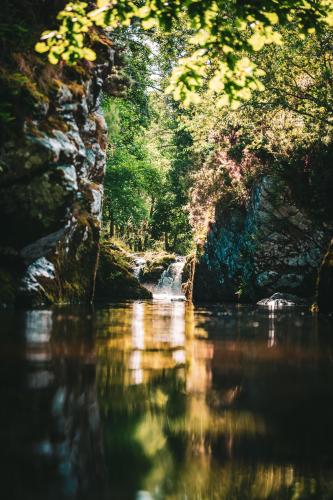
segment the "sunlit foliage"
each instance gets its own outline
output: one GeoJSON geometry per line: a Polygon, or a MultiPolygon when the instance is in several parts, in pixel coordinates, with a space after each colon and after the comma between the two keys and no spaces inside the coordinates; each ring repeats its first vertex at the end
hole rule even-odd
{"type": "Polygon", "coordinates": [[[92,8],[85,2],[69,2],[58,15],[59,27],[55,30],[43,32],[40,40],[35,47],[38,52],[47,53],[49,61],[54,65],[62,59],[71,65],[81,58],[93,61],[96,56],[93,50],[87,46],[86,33],[94,26],[112,29],[122,26],[129,26],[134,19],[139,19],[143,29],[148,30],[157,27],[167,31],[171,29],[174,23],[181,20],[193,34],[187,51],[174,68],[170,81],[169,92],[172,92],[176,100],[182,100],[188,104],[199,100],[200,89],[207,88],[209,92],[218,97],[217,105],[249,99],[252,91],[263,87],[258,78],[264,75],[262,71],[245,53],[250,54],[258,51],[268,44],[282,44],[281,34],[274,28],[279,24],[296,23],[302,37],[333,23],[333,12],[330,0],[261,0],[257,1],[209,0],[202,1],[186,0],[172,0],[165,2],[158,0],[147,0],[143,4],[124,0],[110,2],[106,0],[97,0],[96,8],[92,8]]]}
{"type": "Polygon", "coordinates": [[[136,25],[131,28],[119,30],[116,35],[117,44],[124,40],[124,51],[122,72],[130,83],[124,98],[107,97],[104,101],[104,113],[108,126],[109,142],[105,184],[104,211],[104,225],[111,236],[117,236],[125,240],[130,247],[136,250],[159,249],[185,254],[191,249],[192,235],[187,213],[184,208],[188,201],[188,180],[187,171],[189,167],[187,148],[191,139],[178,122],[177,112],[171,100],[163,94],[163,75],[167,75],[166,62],[168,58],[161,49],[162,40],[158,37],[146,36],[136,25]]]}
{"type": "Polygon", "coordinates": [[[320,33],[308,35],[304,40],[297,37],[297,27],[291,25],[281,30],[285,43],[281,46],[269,46],[256,55],[254,60],[258,67],[267,69],[263,80],[265,91],[254,92],[249,100],[236,109],[225,108],[217,109],[215,99],[207,94],[198,105],[192,107],[192,113],[182,116],[186,126],[193,139],[194,149],[197,156],[196,167],[193,172],[190,204],[191,220],[196,229],[198,239],[205,238],[208,221],[214,221],[217,203],[226,208],[231,206],[246,207],[254,185],[265,174],[276,174],[287,179],[297,200],[315,216],[331,220],[332,212],[330,207],[332,179],[332,152],[333,116],[332,112],[333,74],[333,62],[331,49],[333,40],[333,31],[330,27],[320,33]]]}
{"type": "Polygon", "coordinates": [[[109,29],[114,34],[122,26],[127,26],[127,34],[136,33],[138,44],[145,36],[158,47],[153,56],[161,74],[157,83],[157,91],[152,91],[156,82],[149,80],[148,73],[154,71],[151,66],[145,78],[137,72],[133,79],[146,96],[129,114],[129,104],[119,104],[123,130],[122,145],[110,150],[107,180],[113,171],[113,183],[107,181],[106,190],[111,189],[106,205],[112,199],[114,207],[120,199],[121,224],[145,225],[151,239],[165,238],[166,247],[185,239],[190,230],[188,214],[199,241],[204,239],[208,222],[214,220],[214,211],[220,202],[244,206],[248,203],[253,185],[266,173],[278,172],[288,178],[297,193],[311,199],[312,211],[327,212],[327,190],[330,183],[329,165],[332,154],[332,42],[333,4],[328,0],[260,0],[255,2],[246,0],[170,1],[149,0],[141,3],[99,1],[95,9],[82,2],[70,2],[58,16],[59,30],[44,32],[36,49],[47,54],[51,63],[63,60],[72,65],[81,57],[92,61],[95,56],[85,34],[95,26],[109,29]],[[128,118],[139,139],[141,152],[134,158],[130,149],[137,141],[125,136],[128,118]],[[146,116],[147,106],[163,119],[149,119],[143,128],[135,125],[138,116],[146,116]],[[147,185],[145,178],[151,168],[159,169],[159,180],[147,185]],[[172,94],[172,99],[156,96],[172,94]],[[166,119],[165,112],[173,118],[166,119]]]}

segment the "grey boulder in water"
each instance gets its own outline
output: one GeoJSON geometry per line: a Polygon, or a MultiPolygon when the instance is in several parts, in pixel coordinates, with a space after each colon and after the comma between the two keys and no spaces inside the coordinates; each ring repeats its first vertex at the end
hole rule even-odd
{"type": "Polygon", "coordinates": [[[274,293],[271,297],[263,299],[257,302],[257,305],[261,306],[272,307],[295,306],[307,305],[305,301],[294,295],[285,293],[274,293]]]}

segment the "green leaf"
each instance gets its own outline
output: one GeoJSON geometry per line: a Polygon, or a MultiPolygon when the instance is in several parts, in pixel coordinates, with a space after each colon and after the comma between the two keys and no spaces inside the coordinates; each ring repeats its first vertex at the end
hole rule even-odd
{"type": "Polygon", "coordinates": [[[278,15],[274,12],[263,12],[263,15],[268,19],[270,23],[274,25],[279,23],[279,19],[278,15]]]}
{"type": "Polygon", "coordinates": [[[92,49],[88,48],[84,48],[83,51],[83,57],[89,61],[93,61],[96,60],[96,54],[92,49]]]}
{"type": "Polygon", "coordinates": [[[157,26],[157,20],[153,18],[150,18],[143,20],[141,24],[142,24],[143,29],[148,30],[152,28],[157,26]]]}
{"type": "Polygon", "coordinates": [[[48,45],[47,45],[43,42],[38,42],[37,44],[36,42],[35,48],[36,52],[40,53],[44,53],[48,51],[49,49],[48,45]]]}
{"type": "Polygon", "coordinates": [[[49,62],[53,65],[55,65],[59,62],[60,58],[60,56],[59,55],[54,53],[55,52],[49,52],[48,58],[49,62]]]}
{"type": "Polygon", "coordinates": [[[248,41],[249,43],[252,47],[254,51],[260,51],[263,47],[265,44],[265,37],[261,34],[257,32],[258,33],[255,33],[250,37],[248,41]]]}

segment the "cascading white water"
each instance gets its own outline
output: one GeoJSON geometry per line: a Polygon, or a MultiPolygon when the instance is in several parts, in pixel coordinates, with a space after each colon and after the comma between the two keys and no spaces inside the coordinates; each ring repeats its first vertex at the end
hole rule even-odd
{"type": "Polygon", "coordinates": [[[153,292],[154,298],[159,299],[181,300],[185,300],[185,297],[182,291],[182,275],[186,260],[185,257],[178,256],[175,262],[171,263],[167,269],[163,272],[159,281],[153,292]]]}
{"type": "Polygon", "coordinates": [[[133,270],[133,275],[138,279],[140,279],[140,275],[141,271],[145,265],[146,263],[146,259],[142,257],[136,257],[134,262],[135,264],[135,266],[133,270]]]}

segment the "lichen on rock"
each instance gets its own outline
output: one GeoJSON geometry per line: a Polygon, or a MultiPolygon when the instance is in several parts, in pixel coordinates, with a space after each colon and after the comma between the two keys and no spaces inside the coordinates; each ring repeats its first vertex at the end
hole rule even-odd
{"type": "Polygon", "coordinates": [[[47,303],[89,301],[93,298],[98,252],[107,138],[106,125],[100,110],[101,93],[104,85],[114,68],[114,49],[106,36],[95,34],[93,42],[98,56],[95,64],[81,63],[74,68],[52,67],[30,49],[8,59],[7,65],[1,74],[10,89],[14,79],[23,96],[30,92],[21,109],[15,108],[15,117],[12,133],[5,136],[0,148],[0,266],[4,271],[0,271],[0,302],[7,304],[21,302],[35,305],[47,303]],[[25,73],[21,79],[15,76],[17,72],[15,64],[25,73]]]}
{"type": "Polygon", "coordinates": [[[293,294],[302,298],[314,297],[317,271],[332,230],[327,224],[321,224],[315,220],[302,208],[298,207],[286,182],[277,176],[266,176],[254,187],[251,198],[247,206],[232,207],[224,206],[222,200],[216,211],[216,222],[212,224],[208,233],[203,255],[199,258],[196,267],[193,292],[195,301],[233,301],[237,300],[256,301],[277,292],[293,294]]]}

